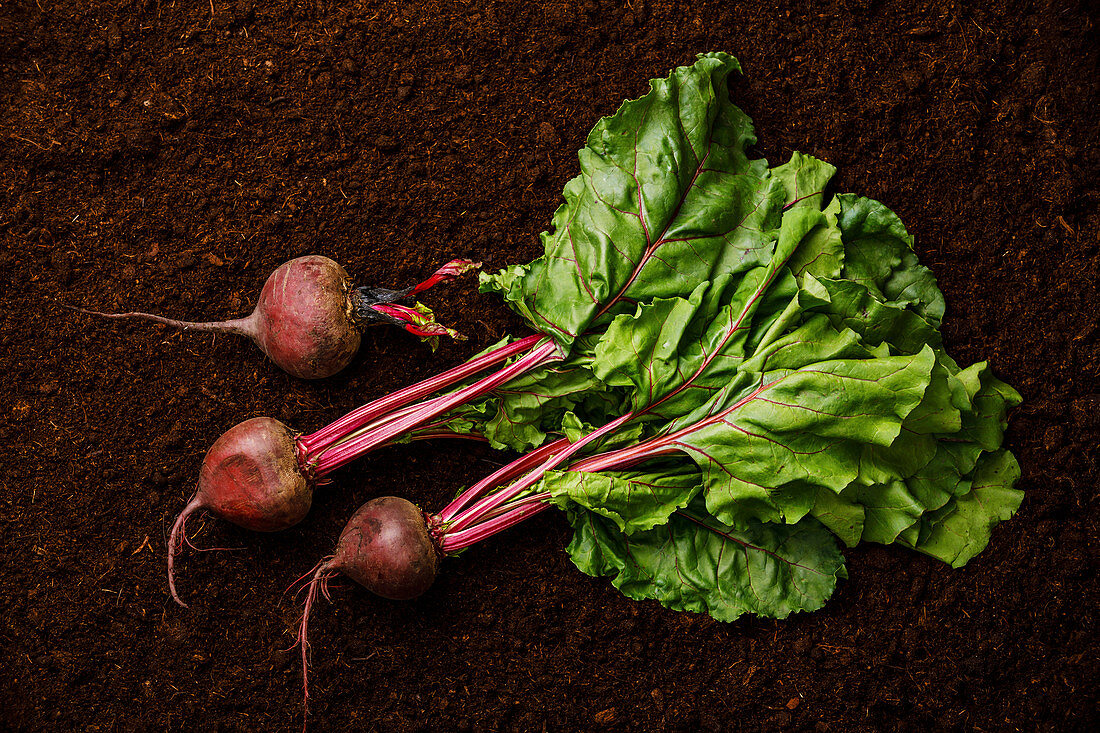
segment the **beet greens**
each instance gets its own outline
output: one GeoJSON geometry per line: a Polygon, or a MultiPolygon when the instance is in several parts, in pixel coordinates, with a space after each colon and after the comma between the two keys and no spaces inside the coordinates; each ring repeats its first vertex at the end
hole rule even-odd
{"type": "MultiPolygon", "coordinates": [[[[440,558],[453,554],[553,506],[564,509],[576,533],[567,551],[582,572],[609,577],[625,595],[730,621],[747,612],[777,618],[822,607],[846,571],[839,547],[864,541],[907,546],[959,567],[984,548],[994,526],[1014,513],[1022,500],[1017,462],[1001,445],[1007,410],[1021,399],[982,362],[962,369],[944,352],[939,329],[945,302],[930,271],[918,263],[911,238],[898,218],[879,202],[849,194],[826,195],[834,167],[801,153],[775,169],[743,155],[753,136],[749,119],[727,100],[725,79],[738,65],[726,54],[710,54],[652,84],[650,93],[597,124],[580,155],[581,175],[570,181],[539,260],[482,277],[482,290],[496,292],[562,350],[552,360],[534,361],[488,394],[433,415],[435,427],[483,437],[496,446],[528,451],[422,520],[440,558]]],[[[355,517],[342,534],[335,557],[316,566],[299,637],[305,662],[309,608],[334,572],[343,572],[384,597],[387,588],[361,571],[382,566],[396,578],[403,572],[368,542],[349,552],[344,537],[363,537],[355,517]]]]}

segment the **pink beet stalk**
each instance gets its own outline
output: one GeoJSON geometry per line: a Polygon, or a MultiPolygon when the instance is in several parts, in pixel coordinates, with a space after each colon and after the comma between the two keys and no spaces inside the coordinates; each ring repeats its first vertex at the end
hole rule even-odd
{"type": "Polygon", "coordinates": [[[410,297],[441,283],[450,281],[468,272],[481,266],[480,262],[476,263],[465,259],[456,259],[449,262],[435,272],[432,276],[411,288],[408,293],[410,297]]]}
{"type": "Polygon", "coordinates": [[[560,349],[554,340],[546,340],[520,359],[475,383],[449,394],[426,402],[423,409],[413,411],[402,417],[389,421],[374,430],[366,431],[314,454],[309,464],[316,475],[324,475],[345,465],[361,455],[455,408],[496,389],[512,379],[560,357],[560,349]]]}
{"type": "Polygon", "coordinates": [[[550,507],[552,504],[546,503],[550,496],[549,492],[542,492],[524,498],[507,505],[507,511],[500,512],[484,518],[477,524],[465,530],[445,534],[440,544],[445,555],[470,546],[501,532],[550,507]]]}
{"type": "Polygon", "coordinates": [[[511,480],[540,464],[569,444],[568,439],[562,438],[539,448],[508,464],[471,487],[464,492],[437,515],[443,524],[449,522],[471,502],[478,498],[486,492],[511,480]]]}
{"type": "Polygon", "coordinates": [[[400,408],[471,377],[514,356],[526,352],[545,337],[534,335],[513,342],[437,375],[368,403],[354,410],[343,417],[309,435],[303,435],[298,438],[300,449],[307,457],[314,456],[380,417],[400,408]]]}
{"type": "Polygon", "coordinates": [[[612,432],[630,419],[632,414],[628,413],[574,442],[568,444],[552,455],[525,476],[506,488],[485,497],[449,522],[447,533],[455,533],[490,514],[511,500],[519,496],[537,482],[545,472],[560,465],[590,443],[612,432]]]}

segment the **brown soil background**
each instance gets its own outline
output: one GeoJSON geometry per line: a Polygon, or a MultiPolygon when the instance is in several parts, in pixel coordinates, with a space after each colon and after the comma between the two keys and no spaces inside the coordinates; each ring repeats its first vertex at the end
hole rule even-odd
{"type": "Polygon", "coordinates": [[[39,730],[282,730],[301,725],[300,675],[292,645],[300,607],[282,590],[328,551],[353,508],[375,494],[399,494],[433,508],[503,458],[466,443],[406,446],[381,452],[338,474],[303,525],[277,536],[256,536],[216,522],[194,523],[200,545],[241,546],[243,551],[183,555],[180,586],[190,610],[168,601],[164,573],[165,531],[189,495],[204,451],[226,427],[261,413],[311,431],[366,400],[457,362],[520,324],[496,301],[462,283],[426,298],[472,340],[432,353],[402,332],[371,330],[355,363],[337,378],[309,384],[289,378],[241,340],[88,320],[56,304],[217,318],[247,313],[266,274],[287,258],[311,252],[335,257],[364,284],[406,285],[454,255],[483,259],[490,268],[533,258],[589,127],[659,76],[704,50],[729,50],[747,69],[732,94],[758,125],[759,153],[779,163],[797,148],[840,166],[836,187],[881,199],[903,217],[948,298],[945,338],[960,363],[987,358],[1027,399],[1013,416],[1007,441],[1023,465],[1026,500],[1017,518],[999,527],[988,550],[961,571],[901,550],[867,547],[848,553],[851,575],[824,610],[779,622],[753,619],[727,624],[624,599],[606,581],[579,574],[563,552],[569,533],[562,518],[546,515],[451,562],[429,595],[411,605],[387,602],[346,584],[317,609],[313,634],[313,730],[1033,731],[1093,729],[1097,707],[1097,443],[1100,436],[1098,61],[1095,8],[1072,2],[688,2],[359,2],[246,0],[0,3],[0,437],[6,447],[0,467],[0,725],[39,730]]]}

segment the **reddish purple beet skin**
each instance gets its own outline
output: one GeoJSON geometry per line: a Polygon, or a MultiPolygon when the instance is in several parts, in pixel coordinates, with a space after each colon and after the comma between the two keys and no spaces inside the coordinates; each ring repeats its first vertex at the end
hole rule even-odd
{"type": "Polygon", "coordinates": [[[327,257],[312,255],[294,259],[277,268],[265,283],[253,313],[247,320],[252,321],[252,337],[260,348],[280,367],[294,376],[309,379],[323,378],[337,373],[347,365],[358,350],[361,338],[359,328],[353,318],[352,288],[350,278],[343,267],[327,257]]]}
{"type": "Polygon", "coordinates": [[[266,417],[258,417],[240,423],[224,433],[208,451],[201,468],[196,496],[207,510],[228,521],[250,530],[270,532],[286,529],[300,522],[309,511],[312,498],[312,487],[298,467],[292,433],[280,421],[266,417]]]}
{"type": "Polygon", "coordinates": [[[196,511],[205,510],[246,529],[270,532],[286,529],[300,522],[309,511],[312,499],[312,484],[299,469],[293,435],[280,421],[271,418],[257,417],[240,423],[224,433],[210,449],[204,459],[195,495],[178,517],[172,529],[168,544],[168,576],[171,595],[180,604],[186,606],[179,597],[174,583],[174,559],[186,538],[185,529],[187,519],[196,511]]]}
{"type": "Polygon", "coordinates": [[[337,573],[342,573],[379,596],[395,600],[411,600],[423,594],[433,583],[438,571],[441,554],[433,542],[422,511],[407,500],[395,497],[380,497],[363,504],[347,523],[340,536],[334,556],[319,563],[313,570],[298,635],[303,669],[303,696],[308,702],[308,625],[312,607],[319,593],[328,597],[327,584],[337,573]]]}
{"type": "Polygon", "coordinates": [[[327,564],[327,570],[337,570],[381,597],[396,600],[410,600],[423,594],[433,583],[438,571],[440,555],[433,543],[422,511],[407,500],[395,497],[379,497],[361,506],[348,522],[340,536],[335,555],[327,564]]]}

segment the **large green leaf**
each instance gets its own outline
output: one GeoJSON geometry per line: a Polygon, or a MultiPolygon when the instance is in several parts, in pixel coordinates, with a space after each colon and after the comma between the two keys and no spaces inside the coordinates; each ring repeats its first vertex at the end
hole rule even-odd
{"type": "Polygon", "coordinates": [[[1020,400],[1013,389],[993,377],[985,363],[961,369],[944,353],[939,329],[945,303],[931,272],[918,262],[911,237],[898,217],[878,201],[849,194],[827,195],[833,166],[799,152],[774,170],[744,154],[754,139],[750,120],[727,99],[727,76],[740,68],[729,55],[709,54],[653,83],[649,92],[598,123],[579,154],[581,174],[568,183],[539,260],[482,278],[482,290],[499,292],[531,324],[569,349],[566,360],[525,377],[468,409],[463,418],[497,444],[521,448],[539,444],[551,433],[576,441],[625,414],[633,419],[577,456],[589,466],[548,472],[535,488],[569,511],[577,531],[569,551],[584,572],[610,576],[624,593],[728,620],[746,612],[780,616],[820,606],[844,569],[829,530],[845,542],[903,543],[958,566],[987,544],[991,528],[1019,507],[1016,461],[1001,448],[1006,410],[1020,400]]]}
{"type": "Polygon", "coordinates": [[[818,610],[834,591],[838,577],[844,577],[843,559],[830,535],[817,521],[808,518],[795,525],[751,523],[744,527],[729,527],[708,514],[698,498],[688,509],[675,513],[666,525],[627,536],[612,521],[585,509],[569,513],[576,533],[567,550],[578,568],[592,576],[612,576],[612,584],[631,599],[654,599],[671,609],[708,613],[720,621],[731,621],[746,613],[785,619],[792,612],[818,610]]]}
{"type": "Polygon", "coordinates": [[[786,193],[781,180],[771,178],[765,160],[748,160],[744,149],[755,140],[749,118],[728,100],[727,77],[740,67],[727,53],[702,54],[693,66],[676,68],[668,78],[653,80],[648,94],[623,104],[616,113],[597,122],[579,156],[581,174],[565,185],[563,205],[554,213],[552,231],[542,234],[545,253],[534,262],[482,277],[482,291],[497,291],[536,328],[567,346],[595,323],[604,323],[638,303],[688,294],[720,274],[737,274],[769,260],[786,193]]]}
{"type": "Polygon", "coordinates": [[[941,508],[926,515],[898,538],[899,542],[957,567],[963,566],[988,545],[993,527],[1001,521],[1008,519],[1017,511],[1023,499],[1023,491],[1013,488],[1021,473],[1014,456],[1005,449],[983,454],[974,472],[972,486],[968,492],[953,498],[941,508]]]}
{"type": "Polygon", "coordinates": [[[819,489],[812,513],[850,546],[862,540],[890,544],[902,536],[915,543],[922,518],[931,517],[951,502],[973,490],[980,461],[1000,445],[1007,409],[1020,401],[1015,391],[993,376],[983,362],[961,371],[946,355],[938,354],[937,366],[924,400],[903,423],[903,430],[891,446],[874,457],[874,466],[868,465],[864,454],[860,479],[838,493],[819,489]],[[943,399],[949,394],[950,406],[943,399]]]}
{"type": "Polygon", "coordinates": [[[682,419],[685,425],[658,439],[662,444],[690,455],[703,471],[705,494],[709,511],[730,525],[752,520],[796,522],[813,507],[816,486],[840,491],[858,479],[860,454],[867,445],[889,446],[898,436],[904,419],[921,401],[935,362],[931,348],[916,355],[824,361],[798,369],[764,373],[757,383],[728,394],[706,406],[705,413],[682,419]]]}
{"type": "MultiPolygon", "coordinates": [[[[936,429],[958,429],[959,415],[951,402],[946,367],[940,366],[931,347],[890,357],[889,350],[869,350],[843,321],[802,313],[803,294],[789,268],[790,259],[807,245],[817,248],[816,232],[836,230],[825,213],[803,205],[785,213],[771,261],[744,274],[739,281],[699,286],[688,298],[663,299],[639,306],[634,314],[618,316],[595,347],[593,370],[602,380],[634,386],[633,407],[636,415],[663,417],[669,424],[667,434],[651,442],[650,449],[656,456],[674,449],[688,453],[703,471],[708,511],[730,524],[742,524],[749,520],[796,522],[816,505],[816,486],[838,492],[858,480],[868,486],[911,474],[933,458],[937,442],[926,435],[936,429]],[[905,421],[910,420],[905,439],[894,449],[905,421]]],[[[827,291],[821,299],[808,295],[814,306],[833,306],[827,291]]],[[[802,273],[807,283],[819,283],[803,265],[802,273]]],[[[870,299],[867,288],[854,284],[870,299]]]]}
{"type": "Polygon", "coordinates": [[[596,473],[573,471],[548,471],[533,490],[549,492],[559,506],[566,507],[575,504],[611,520],[619,530],[629,535],[667,523],[673,512],[688,505],[701,488],[701,478],[697,467],[683,460],[674,463],[658,466],[647,466],[647,470],[608,471],[596,473]]]}

